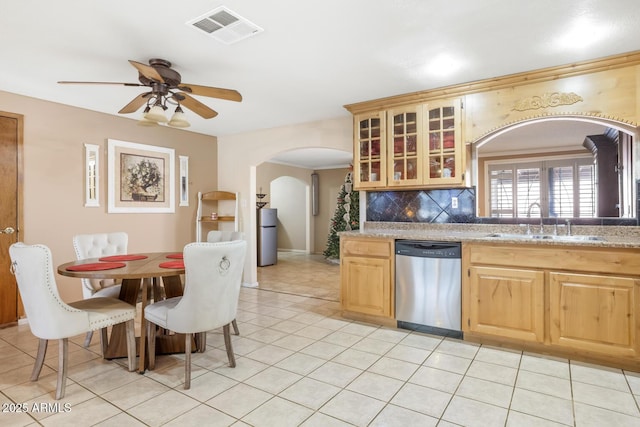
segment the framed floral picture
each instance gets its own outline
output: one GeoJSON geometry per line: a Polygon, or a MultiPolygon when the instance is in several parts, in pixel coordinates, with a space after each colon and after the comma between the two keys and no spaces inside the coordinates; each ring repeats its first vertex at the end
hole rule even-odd
{"type": "Polygon", "coordinates": [[[174,149],[166,148],[110,139],[108,139],[108,213],[173,213],[175,209],[175,158],[174,149]]]}

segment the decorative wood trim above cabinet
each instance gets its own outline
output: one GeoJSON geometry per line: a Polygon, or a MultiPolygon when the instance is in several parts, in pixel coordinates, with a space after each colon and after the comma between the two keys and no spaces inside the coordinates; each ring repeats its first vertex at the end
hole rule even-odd
{"type": "Polygon", "coordinates": [[[531,71],[443,87],[356,103],[344,105],[347,110],[353,114],[359,114],[378,110],[382,110],[410,104],[417,104],[429,101],[462,96],[481,92],[490,91],[518,86],[551,81],[559,79],[638,65],[640,64],[640,50],[628,53],[552,67],[531,71]]]}

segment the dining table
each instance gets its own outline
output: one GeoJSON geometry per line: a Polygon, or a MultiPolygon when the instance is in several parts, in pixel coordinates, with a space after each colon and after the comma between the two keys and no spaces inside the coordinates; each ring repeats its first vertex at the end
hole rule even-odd
{"type": "MultiPolygon", "coordinates": [[[[183,294],[182,276],[185,272],[184,263],[181,252],[154,252],[107,256],[67,262],[58,266],[57,271],[60,275],[78,278],[121,281],[119,299],[135,306],[141,302],[140,334],[136,339],[139,358],[139,372],[144,373],[148,364],[147,345],[147,323],[144,316],[144,310],[151,300],[157,301],[162,299],[175,297],[183,294]]],[[[105,359],[127,357],[126,331],[123,323],[113,326],[103,355],[105,359]]],[[[165,354],[185,352],[184,334],[170,334],[160,330],[156,335],[156,354],[165,354]]],[[[202,351],[196,334],[192,348],[197,351],[202,351]]]]}

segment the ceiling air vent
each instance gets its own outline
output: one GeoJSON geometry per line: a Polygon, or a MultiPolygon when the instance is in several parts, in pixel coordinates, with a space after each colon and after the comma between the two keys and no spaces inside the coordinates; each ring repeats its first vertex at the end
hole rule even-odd
{"type": "Polygon", "coordinates": [[[225,44],[231,44],[255,35],[263,31],[263,29],[225,7],[221,6],[194,19],[187,22],[186,24],[225,44]]]}

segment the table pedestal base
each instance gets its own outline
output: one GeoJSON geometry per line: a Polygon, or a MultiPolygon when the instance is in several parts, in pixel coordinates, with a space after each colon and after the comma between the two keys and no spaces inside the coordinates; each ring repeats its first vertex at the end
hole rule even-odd
{"type": "MultiPolygon", "coordinates": [[[[180,276],[165,276],[161,278],[164,286],[164,297],[158,278],[154,278],[152,283],[150,279],[125,279],[122,283],[119,299],[133,305],[137,304],[140,288],[142,288],[142,310],[140,336],[136,338],[136,353],[139,357],[139,372],[143,373],[148,365],[147,346],[147,323],[144,317],[144,309],[152,296],[155,301],[183,295],[183,289],[180,276]]],[[[159,329],[156,338],[156,354],[164,354],[185,353],[185,339],[184,334],[168,334],[164,329],[159,329]]],[[[104,359],[110,359],[127,357],[126,334],[124,323],[113,326],[110,338],[104,352],[104,359]]],[[[201,338],[200,334],[196,334],[192,342],[193,351],[204,352],[205,341],[201,338]]]]}

